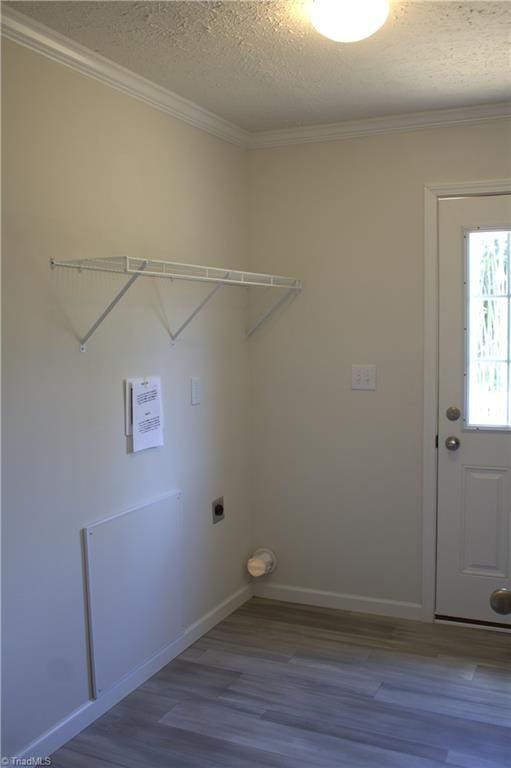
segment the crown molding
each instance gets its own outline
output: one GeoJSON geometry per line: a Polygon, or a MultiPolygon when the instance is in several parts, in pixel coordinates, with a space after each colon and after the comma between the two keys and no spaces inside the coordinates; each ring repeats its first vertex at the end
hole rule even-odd
{"type": "Polygon", "coordinates": [[[334,141],[380,134],[398,133],[430,128],[445,127],[462,124],[473,124],[511,117],[511,101],[468,107],[427,111],[338,123],[259,132],[250,134],[249,147],[253,149],[310,143],[334,141]]]}
{"type": "Polygon", "coordinates": [[[228,142],[252,149],[333,141],[381,134],[405,132],[430,128],[437,128],[465,124],[478,124],[493,120],[511,117],[511,101],[459,108],[427,111],[329,124],[254,132],[247,131],[192,102],[144,78],[58,33],[13,9],[2,7],[1,12],[2,36],[39,53],[80,73],[141,101],[192,126],[228,142]]]}
{"type": "Polygon", "coordinates": [[[194,103],[142,77],[20,13],[10,8],[2,7],[1,21],[3,37],[39,53],[80,73],[137,99],[184,122],[226,141],[243,146],[247,146],[249,133],[194,103]]]}

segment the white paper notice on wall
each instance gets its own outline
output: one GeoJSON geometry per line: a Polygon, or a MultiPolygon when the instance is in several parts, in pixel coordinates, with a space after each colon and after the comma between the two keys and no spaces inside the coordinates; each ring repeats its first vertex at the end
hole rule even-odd
{"type": "Polygon", "coordinates": [[[133,447],[134,452],[164,445],[163,434],[163,413],[161,393],[161,381],[160,377],[153,376],[151,377],[128,379],[126,383],[126,433],[132,435],[133,447]]]}

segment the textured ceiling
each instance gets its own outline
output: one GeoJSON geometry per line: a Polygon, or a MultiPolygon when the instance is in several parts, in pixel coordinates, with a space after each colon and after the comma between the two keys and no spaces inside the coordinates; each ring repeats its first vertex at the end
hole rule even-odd
{"type": "Polygon", "coordinates": [[[419,0],[392,3],[391,15],[384,28],[367,40],[345,45],[324,39],[312,28],[306,17],[310,0],[230,0],[226,2],[190,0],[186,2],[11,2],[10,6],[133,71],[193,101],[244,129],[254,131],[327,123],[434,109],[467,106],[507,100],[511,97],[511,2],[419,0]]]}

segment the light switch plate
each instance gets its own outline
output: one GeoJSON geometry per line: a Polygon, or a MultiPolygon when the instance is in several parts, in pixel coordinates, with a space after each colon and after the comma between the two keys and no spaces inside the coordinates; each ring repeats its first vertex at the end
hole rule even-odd
{"type": "Polygon", "coordinates": [[[359,364],[354,364],[352,367],[352,384],[351,386],[352,390],[363,390],[372,391],[376,390],[376,365],[372,364],[363,365],[359,364]]]}
{"type": "Polygon", "coordinates": [[[200,377],[196,376],[192,376],[190,382],[190,387],[191,405],[199,405],[201,401],[201,382],[200,377]]]}

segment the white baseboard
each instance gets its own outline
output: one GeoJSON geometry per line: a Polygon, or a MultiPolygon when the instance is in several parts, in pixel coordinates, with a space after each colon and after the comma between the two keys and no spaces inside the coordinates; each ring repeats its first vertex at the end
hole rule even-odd
{"type": "Polygon", "coordinates": [[[19,759],[40,758],[50,755],[79,733],[158,671],[218,623],[252,597],[252,585],[246,585],[231,595],[202,617],[187,628],[181,636],[150,659],[97,699],[88,701],[31,743],[15,757],[19,759]]]}
{"type": "Polygon", "coordinates": [[[424,620],[423,607],[417,603],[398,601],[387,599],[369,597],[303,588],[282,584],[254,582],[253,591],[255,596],[287,602],[291,602],[343,610],[417,620],[424,620]]]}

